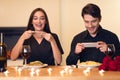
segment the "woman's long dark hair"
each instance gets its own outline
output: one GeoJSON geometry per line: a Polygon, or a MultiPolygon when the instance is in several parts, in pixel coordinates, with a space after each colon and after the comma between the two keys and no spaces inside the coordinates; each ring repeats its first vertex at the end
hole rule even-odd
{"type": "Polygon", "coordinates": [[[45,26],[43,30],[48,33],[52,33],[51,32],[48,19],[46,12],[41,8],[35,8],[37,9],[33,10],[31,14],[28,22],[27,29],[25,30],[34,30],[34,28],[32,22],[34,14],[38,11],[40,11],[44,13],[46,22],[45,26]]]}

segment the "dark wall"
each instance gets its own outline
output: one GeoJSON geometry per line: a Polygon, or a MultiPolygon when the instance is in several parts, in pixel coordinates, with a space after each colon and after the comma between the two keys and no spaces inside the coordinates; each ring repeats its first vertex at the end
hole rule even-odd
{"type": "Polygon", "coordinates": [[[25,27],[0,27],[0,34],[2,31],[3,35],[3,40],[7,47],[7,50],[11,50],[16,43],[19,38],[25,30],[25,27]]]}

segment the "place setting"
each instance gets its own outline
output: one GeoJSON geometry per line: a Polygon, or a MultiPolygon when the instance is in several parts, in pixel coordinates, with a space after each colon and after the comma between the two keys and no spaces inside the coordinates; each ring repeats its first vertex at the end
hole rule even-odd
{"type": "Polygon", "coordinates": [[[23,65],[20,65],[17,67],[25,69],[36,68],[41,68],[49,66],[47,65],[49,64],[45,64],[40,61],[33,61],[27,64],[27,60],[31,53],[31,50],[30,45],[23,45],[21,55],[23,58],[23,65]]]}
{"type": "Polygon", "coordinates": [[[87,62],[82,62],[77,64],[78,68],[88,68],[88,67],[92,68],[96,68],[100,66],[101,64],[101,63],[93,61],[85,61],[87,62]]]}

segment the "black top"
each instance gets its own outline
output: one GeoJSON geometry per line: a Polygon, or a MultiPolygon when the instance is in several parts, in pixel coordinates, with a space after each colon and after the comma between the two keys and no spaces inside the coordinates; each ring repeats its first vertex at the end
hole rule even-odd
{"type": "Polygon", "coordinates": [[[107,30],[101,28],[103,27],[99,26],[97,35],[95,36],[97,37],[91,37],[88,31],[87,30],[82,32],[78,34],[74,37],[72,42],[71,45],[71,50],[66,60],[66,64],[69,65],[74,65],[72,64],[76,65],[78,60],[80,59],[80,62],[84,62],[90,60],[98,62],[102,62],[103,59],[106,55],[103,53],[99,51],[101,50],[94,48],[86,48],[79,54],[75,54],[75,47],[77,43],[88,42],[93,42],[102,41],[107,43],[108,44],[114,44],[116,51],[114,56],[116,55],[120,55],[120,44],[117,36],[115,36],[117,35],[107,30]]]}
{"type": "MultiPolygon", "coordinates": [[[[52,48],[50,42],[49,42],[43,38],[42,42],[39,44],[33,36],[29,39],[27,40],[25,40],[24,44],[29,44],[31,48],[31,54],[29,58],[27,59],[27,63],[34,61],[42,61],[40,62],[45,63],[49,65],[55,65],[54,61],[55,62],[54,60],[52,48]]],[[[61,46],[60,42],[57,35],[52,33],[51,33],[54,38],[61,53],[63,54],[63,50],[61,46]]]]}

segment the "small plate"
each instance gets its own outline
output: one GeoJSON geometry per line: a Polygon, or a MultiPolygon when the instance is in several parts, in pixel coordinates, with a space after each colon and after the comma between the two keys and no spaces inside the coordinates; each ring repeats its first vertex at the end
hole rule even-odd
{"type": "Polygon", "coordinates": [[[92,65],[88,65],[78,64],[78,68],[80,68],[84,67],[85,68],[90,67],[91,68],[98,67],[102,64],[92,65]]]}
{"type": "Polygon", "coordinates": [[[42,64],[44,65],[32,66],[30,66],[28,65],[22,67],[26,68],[40,68],[47,67],[49,65],[47,64],[42,64]]]}

